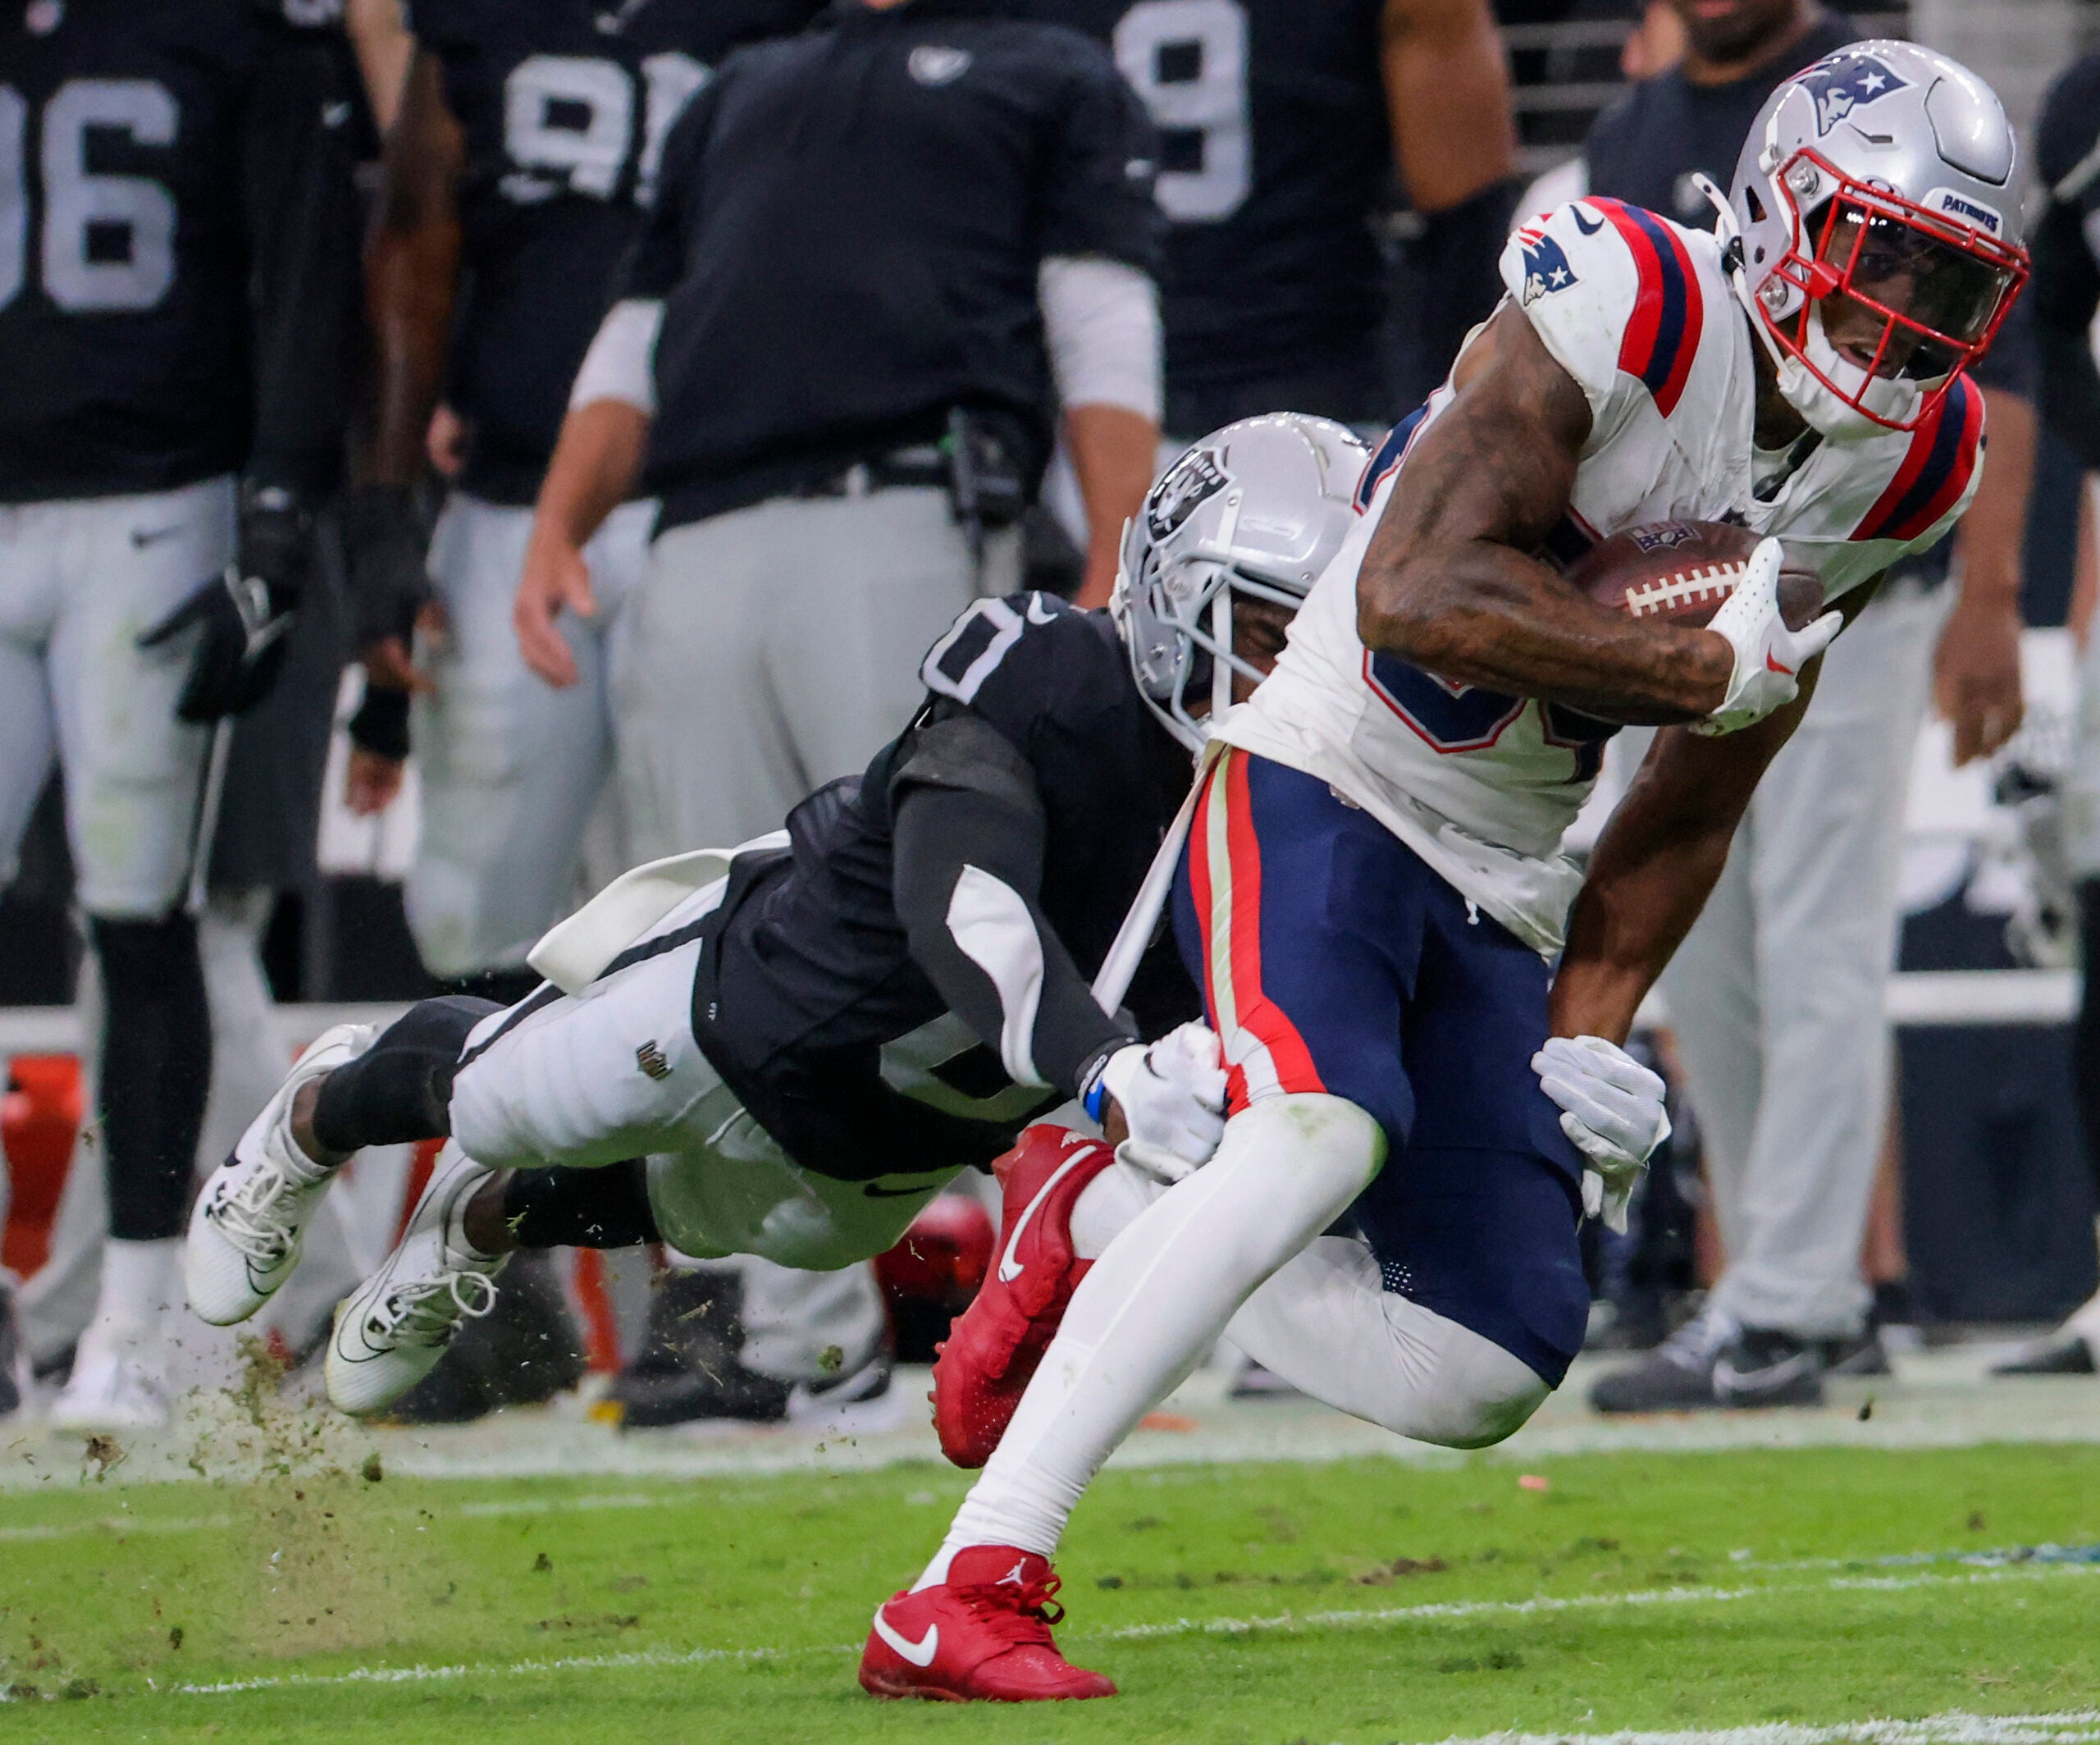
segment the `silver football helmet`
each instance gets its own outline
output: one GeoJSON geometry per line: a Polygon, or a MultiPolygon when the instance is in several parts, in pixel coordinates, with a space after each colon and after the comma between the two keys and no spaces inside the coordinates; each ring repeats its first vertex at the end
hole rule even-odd
{"type": "Polygon", "coordinates": [[[1262,675],[1233,651],[1232,601],[1236,595],[1267,601],[1294,611],[1346,538],[1355,518],[1352,497],[1371,450],[1345,427],[1325,418],[1287,412],[1244,419],[1223,427],[1192,445],[1166,470],[1125,531],[1112,607],[1141,694],[1160,719],[1192,751],[1201,752],[1206,730],[1187,694],[1208,666],[1209,710],[1215,715],[1229,705],[1233,672],[1258,681],[1262,675]]]}
{"type": "Polygon", "coordinates": [[[1834,441],[1917,427],[1961,372],[1983,355],[2025,277],[2014,132],[1990,87],[1951,58],[1906,42],[1869,39],[1849,45],[1788,79],[1769,98],[1743,144],[1719,231],[1742,249],[1733,284],[1778,370],[1782,393],[1811,425],[1834,441]]]}

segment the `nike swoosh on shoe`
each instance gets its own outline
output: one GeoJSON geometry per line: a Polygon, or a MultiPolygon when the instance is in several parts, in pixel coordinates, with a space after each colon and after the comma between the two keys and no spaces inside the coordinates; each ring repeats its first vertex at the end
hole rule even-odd
{"type": "Polygon", "coordinates": [[[938,1652],[939,1634],[938,1624],[930,1625],[924,1639],[915,1642],[890,1625],[884,1615],[887,1607],[879,1608],[874,1617],[874,1629],[883,1641],[907,1661],[922,1669],[929,1665],[938,1652]]]}

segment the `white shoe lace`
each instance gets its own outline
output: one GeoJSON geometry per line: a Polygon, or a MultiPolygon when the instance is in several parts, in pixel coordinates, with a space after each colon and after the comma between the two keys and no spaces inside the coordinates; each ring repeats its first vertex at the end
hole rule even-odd
{"type": "Polygon", "coordinates": [[[368,1322],[368,1331],[378,1332],[391,1346],[443,1345],[449,1340],[461,1318],[482,1318],[494,1309],[500,1293],[494,1280],[478,1271],[452,1271],[389,1288],[368,1322]]]}
{"type": "Polygon", "coordinates": [[[268,1266],[281,1261],[290,1249],[292,1231],[277,1209],[279,1200],[313,1185],[275,1158],[266,1158],[235,1191],[207,1214],[231,1245],[249,1258],[268,1266]]]}

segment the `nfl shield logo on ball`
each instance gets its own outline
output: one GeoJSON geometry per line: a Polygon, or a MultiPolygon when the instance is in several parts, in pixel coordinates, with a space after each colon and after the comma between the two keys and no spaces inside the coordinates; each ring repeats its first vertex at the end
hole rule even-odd
{"type": "Polygon", "coordinates": [[[921,45],[913,49],[906,62],[911,77],[924,86],[936,87],[946,85],[961,77],[971,64],[972,57],[970,51],[943,46],[921,45]]]}

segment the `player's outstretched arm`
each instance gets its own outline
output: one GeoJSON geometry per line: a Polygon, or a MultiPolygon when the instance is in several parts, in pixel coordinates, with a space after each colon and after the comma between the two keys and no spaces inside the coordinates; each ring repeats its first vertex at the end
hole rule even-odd
{"type": "Polygon", "coordinates": [[[1595,1036],[1623,1043],[1638,1007],[1696,918],[1724,866],[1732,837],[1764,770],[1792,733],[1814,689],[1820,660],[1805,670],[1796,701],[1750,728],[1723,738],[1706,738],[1676,727],[1660,733],[1626,797],[1614,812],[1592,852],[1586,879],[1570,915],[1567,943],[1550,997],[1550,1026],[1554,1036],[1595,1036]]]}
{"type": "Polygon", "coordinates": [[[1673,724],[1698,719],[1720,706],[1729,690],[1735,659],[1728,642],[1712,632],[1634,620],[1593,603],[1530,554],[1565,514],[1592,414],[1582,389],[1550,353],[1518,307],[1505,302],[1454,371],[1454,402],[1423,432],[1399,477],[1358,577],[1358,628],[1367,646],[1395,654],[1448,680],[1568,704],[1600,719],[1629,724],[1673,724]]]}

